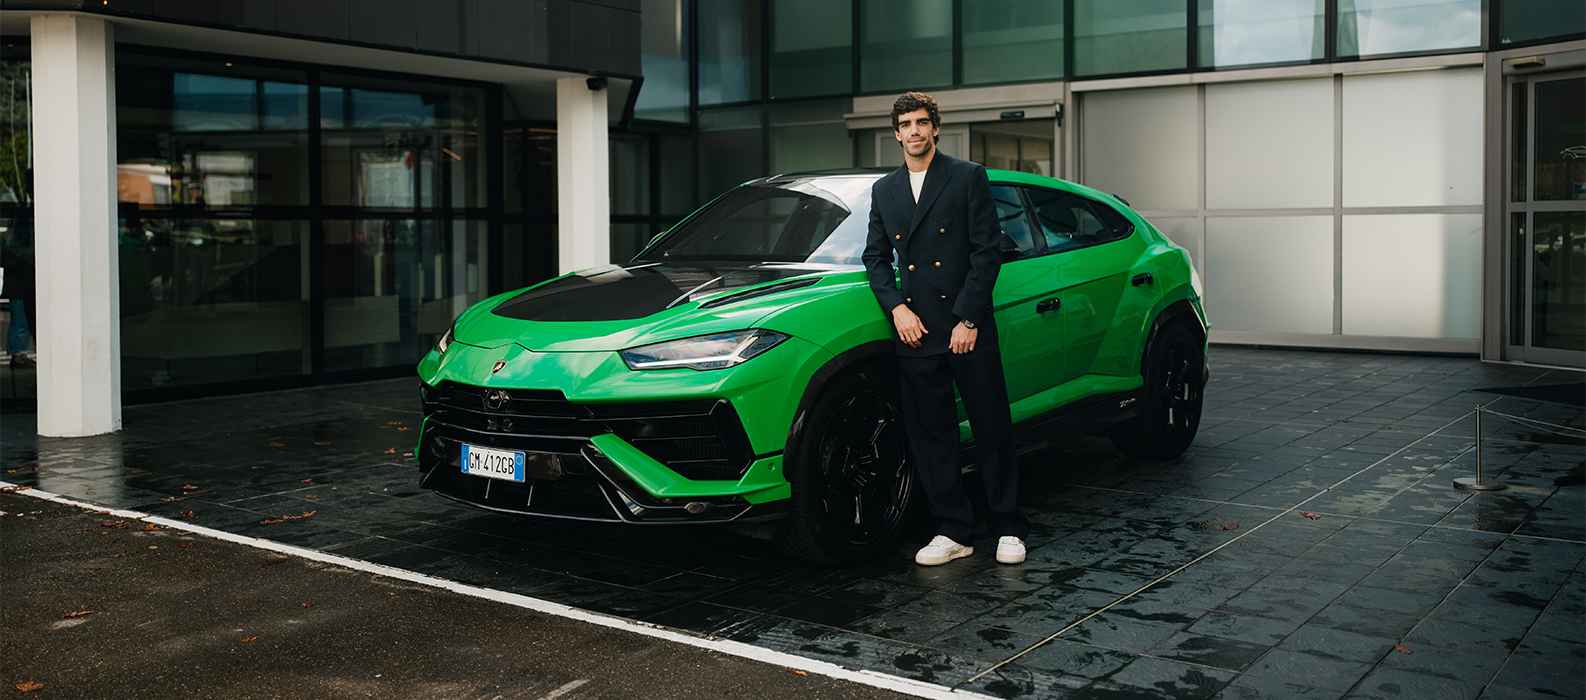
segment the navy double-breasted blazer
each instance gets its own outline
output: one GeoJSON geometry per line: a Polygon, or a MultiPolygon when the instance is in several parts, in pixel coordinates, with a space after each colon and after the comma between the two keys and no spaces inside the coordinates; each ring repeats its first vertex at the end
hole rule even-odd
{"type": "MultiPolygon", "coordinates": [[[[890,320],[891,309],[903,303],[919,316],[928,331],[919,348],[910,348],[894,335],[898,354],[918,356],[947,353],[951,329],[962,319],[984,327],[992,326],[992,293],[1001,264],[998,224],[985,168],[977,163],[954,158],[937,151],[928,169],[918,203],[914,200],[905,165],[874,182],[867,240],[862,259],[867,270],[869,284],[890,320]]],[[[988,328],[977,341],[995,342],[995,328],[988,328]]]]}

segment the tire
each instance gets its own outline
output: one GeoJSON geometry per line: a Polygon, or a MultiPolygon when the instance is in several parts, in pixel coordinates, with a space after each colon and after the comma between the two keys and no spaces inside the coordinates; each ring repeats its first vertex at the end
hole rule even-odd
{"type": "Polygon", "coordinates": [[[1134,457],[1156,460],[1171,460],[1181,455],[1193,441],[1201,418],[1204,395],[1204,347],[1198,335],[1186,323],[1178,322],[1162,327],[1152,342],[1142,368],[1144,384],[1138,416],[1113,428],[1108,435],[1118,448],[1134,457]]]}
{"type": "Polygon", "coordinates": [[[785,472],[792,486],[791,508],[780,535],[783,550],[792,557],[819,564],[841,564],[862,561],[894,549],[917,516],[914,477],[891,375],[874,366],[834,377],[801,421],[785,472]]]}

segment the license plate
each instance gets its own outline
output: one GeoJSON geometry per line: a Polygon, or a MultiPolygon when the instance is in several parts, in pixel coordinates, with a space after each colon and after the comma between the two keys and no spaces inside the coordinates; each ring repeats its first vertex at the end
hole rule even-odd
{"type": "Polygon", "coordinates": [[[525,482],[525,453],[521,451],[500,450],[464,444],[461,445],[460,466],[462,473],[481,477],[519,482],[525,482]]]}

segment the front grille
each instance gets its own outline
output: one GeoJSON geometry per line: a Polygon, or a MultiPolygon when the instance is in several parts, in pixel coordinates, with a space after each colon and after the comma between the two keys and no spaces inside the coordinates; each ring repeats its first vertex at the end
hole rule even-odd
{"type": "Polygon", "coordinates": [[[557,391],[512,389],[496,390],[444,382],[436,387],[423,389],[424,411],[429,420],[425,442],[442,441],[433,450],[456,452],[456,441],[506,449],[575,453],[594,435],[614,433],[684,477],[696,480],[738,480],[754,457],[741,421],[729,401],[715,400],[574,404],[557,391]]]}

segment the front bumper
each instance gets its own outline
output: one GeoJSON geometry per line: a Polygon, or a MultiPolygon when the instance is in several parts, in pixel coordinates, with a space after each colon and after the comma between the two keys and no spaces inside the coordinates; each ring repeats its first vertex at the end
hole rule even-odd
{"type": "Polygon", "coordinates": [[[454,499],[498,511],[589,520],[636,523],[725,522],[776,514],[775,501],[785,497],[785,481],[780,478],[780,455],[755,456],[732,403],[718,399],[592,404],[574,404],[555,391],[489,389],[447,381],[421,387],[425,416],[418,451],[421,485],[454,499]],[[520,451],[532,455],[524,484],[463,474],[460,468],[461,444],[520,451]]]}

